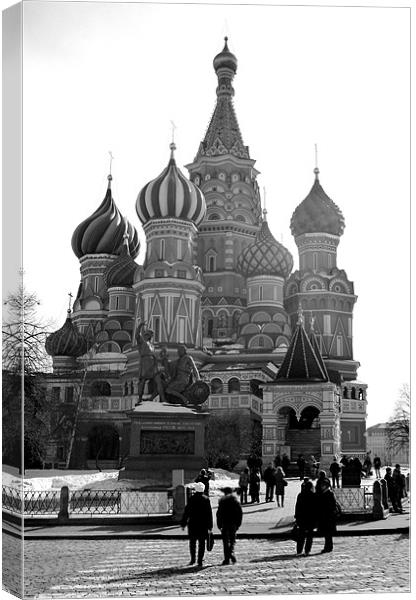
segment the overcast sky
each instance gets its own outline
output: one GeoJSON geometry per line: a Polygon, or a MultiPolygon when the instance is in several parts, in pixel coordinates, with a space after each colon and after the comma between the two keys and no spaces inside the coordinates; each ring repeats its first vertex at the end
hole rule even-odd
{"type": "Polygon", "coordinates": [[[238,58],[234,103],[242,135],[261,174],[258,179],[261,190],[266,187],[268,216],[271,232],[292,252],[297,269],[298,252],[290,231],[290,216],[314,183],[315,147],[317,143],[321,185],[344,213],[346,227],[338,249],[338,265],[354,283],[358,299],[354,311],[354,358],[360,362],[359,380],[368,383],[368,425],[388,419],[402,383],[409,382],[410,357],[409,324],[410,295],[409,94],[409,10],[393,2],[387,7],[181,5],[29,2],[25,4],[24,39],[24,263],[26,286],[39,294],[42,313],[54,319],[57,328],[64,322],[70,290],[75,296],[79,282],[79,264],[71,248],[71,235],[76,226],[96,209],[105,195],[110,149],[113,154],[113,195],[118,208],[139,231],[144,251],[144,237],[135,209],[135,200],[142,187],[161,172],[168,162],[172,120],[176,123],[177,164],[186,175],[183,165],[193,161],[215,106],[217,80],[211,61],[222,50],[224,34],[229,36],[229,48],[238,58]]]}

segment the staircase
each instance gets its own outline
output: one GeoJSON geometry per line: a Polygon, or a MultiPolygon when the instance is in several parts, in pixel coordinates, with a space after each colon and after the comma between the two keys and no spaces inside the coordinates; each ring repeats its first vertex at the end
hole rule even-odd
{"type": "MultiPolygon", "coordinates": [[[[296,464],[299,454],[303,454],[307,462],[311,454],[315,456],[316,459],[319,459],[321,452],[321,431],[319,427],[315,429],[288,429],[286,435],[286,445],[291,446],[291,464],[287,475],[292,476],[298,476],[298,468],[296,464]]],[[[306,470],[306,476],[308,473],[308,464],[306,470]]]]}

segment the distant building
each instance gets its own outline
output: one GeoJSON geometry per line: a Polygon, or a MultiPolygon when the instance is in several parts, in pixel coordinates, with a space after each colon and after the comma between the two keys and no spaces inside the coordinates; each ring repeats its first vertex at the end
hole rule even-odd
{"type": "Polygon", "coordinates": [[[129,451],[131,421],[128,414],[138,399],[139,356],[136,333],[139,321],[151,328],[157,354],[163,348],[174,359],[178,345],[186,345],[211,393],[203,408],[218,415],[237,414],[243,430],[248,432],[242,458],[261,446],[264,462],[286,451],[295,461],[299,453],[315,455],[326,468],[335,454],[365,455],[367,385],[356,380],[359,363],[353,356],[353,310],[357,297],[344,269],[337,266],[337,250],[345,225],[343,214],[322,188],[317,167],[309,194],[294,209],[290,225],[299,253],[299,269],[293,272],[293,259],[289,251],[274,238],[261,202],[255,162],[243,140],[233,103],[233,80],[237,70],[237,58],[228,50],[227,39],[223,50],[213,59],[217,82],[215,108],[193,162],[187,165],[189,179],[177,168],[173,142],[169,162],[160,174],[141,188],[136,201],[136,212],[146,237],[146,252],[142,265],[134,261],[140,251],[137,230],[120,213],[113,199],[111,174],[103,203],[73,232],[72,248],[80,264],[81,282],[65,325],[49,337],[46,348],[53,359],[53,372],[48,381],[50,401],[62,407],[63,423],[75,422],[71,441],[57,433],[51,448],[50,464],[65,461],[71,453],[71,467],[94,467],[98,456],[101,465],[114,468],[129,451]]]}
{"type": "Polygon", "coordinates": [[[390,447],[387,432],[387,427],[388,423],[379,423],[366,429],[367,451],[371,453],[372,460],[377,455],[380,457],[383,465],[393,465],[397,463],[404,465],[409,465],[409,446],[399,449],[393,449],[390,447]]]}

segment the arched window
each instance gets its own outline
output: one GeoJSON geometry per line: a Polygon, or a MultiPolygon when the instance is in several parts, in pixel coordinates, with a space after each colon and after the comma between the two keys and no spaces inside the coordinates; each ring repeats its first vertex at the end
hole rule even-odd
{"type": "Polygon", "coordinates": [[[242,215],[237,215],[235,220],[241,222],[246,222],[246,220],[244,216],[242,215]]]}
{"type": "Polygon", "coordinates": [[[133,394],[134,394],[134,385],[132,381],[130,383],[130,393],[133,394]]]}
{"type": "Polygon", "coordinates": [[[215,378],[211,380],[211,386],[210,384],[212,394],[219,394],[223,392],[223,385],[222,381],[218,378],[215,378]]]}
{"type": "Polygon", "coordinates": [[[228,392],[231,393],[239,393],[240,391],[240,383],[238,379],[236,378],[231,378],[228,382],[228,392]]]}
{"type": "Polygon", "coordinates": [[[220,216],[216,213],[212,213],[214,214],[210,214],[208,218],[209,221],[220,220],[220,216]]]}
{"type": "Polygon", "coordinates": [[[207,321],[207,335],[208,337],[212,337],[213,331],[214,322],[213,318],[208,318],[207,321]]]}
{"type": "Polygon", "coordinates": [[[160,260],[164,260],[165,258],[165,248],[166,246],[165,239],[161,239],[160,242],[160,260]]]}
{"type": "Polygon", "coordinates": [[[111,387],[109,383],[105,381],[94,381],[91,385],[90,391],[90,395],[94,397],[99,396],[110,396],[111,394],[111,387]]]}
{"type": "Polygon", "coordinates": [[[206,256],[206,270],[209,272],[214,272],[216,269],[216,257],[214,254],[210,254],[206,256]]]}
{"type": "Polygon", "coordinates": [[[364,398],[364,393],[362,388],[359,388],[358,397],[359,400],[363,400],[364,398]]]}
{"type": "Polygon", "coordinates": [[[124,387],[124,395],[127,396],[128,394],[128,384],[129,383],[125,382],[124,387]]]}
{"type": "Polygon", "coordinates": [[[351,399],[356,399],[356,390],[354,386],[352,389],[351,387],[351,399]]]}
{"type": "Polygon", "coordinates": [[[221,328],[226,328],[227,326],[227,315],[225,312],[221,312],[218,316],[218,327],[221,328]]]}
{"type": "Polygon", "coordinates": [[[344,387],[343,392],[343,398],[348,398],[348,391],[347,387],[344,387]]]}

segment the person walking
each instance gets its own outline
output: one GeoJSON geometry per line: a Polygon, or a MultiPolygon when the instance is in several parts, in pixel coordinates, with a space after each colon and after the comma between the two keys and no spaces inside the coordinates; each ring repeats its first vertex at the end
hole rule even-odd
{"type": "Polygon", "coordinates": [[[371,473],[372,462],[370,457],[370,453],[367,453],[365,459],[363,463],[363,465],[365,472],[365,476],[366,478],[370,477],[371,473]]]}
{"type": "Polygon", "coordinates": [[[280,507],[284,507],[284,501],[285,487],[287,486],[287,482],[285,479],[285,474],[282,467],[277,467],[275,476],[275,480],[276,492],[275,490],[277,506],[280,507]]]}
{"type": "Polygon", "coordinates": [[[322,493],[323,493],[323,489],[327,484],[331,489],[331,483],[324,470],[320,470],[319,473],[317,480],[315,484],[315,491],[318,495],[322,493]]]}
{"type": "Polygon", "coordinates": [[[337,460],[335,456],[333,457],[333,461],[331,464],[329,468],[331,474],[332,482],[332,486],[333,488],[337,487],[338,488],[340,487],[339,480],[339,476],[341,469],[341,467],[337,460]]]}
{"type": "Polygon", "coordinates": [[[397,508],[399,512],[403,512],[402,502],[402,498],[404,498],[405,494],[405,478],[401,472],[401,468],[399,464],[396,464],[392,474],[393,481],[395,486],[396,496],[396,500],[397,508]]]}
{"type": "Polygon", "coordinates": [[[270,462],[264,471],[263,478],[266,484],[266,502],[270,502],[273,501],[274,492],[275,480],[276,469],[274,468],[272,463],[270,462]]]}
{"type": "Polygon", "coordinates": [[[317,477],[318,465],[318,464],[314,456],[315,455],[310,455],[309,461],[309,469],[311,478],[314,479],[317,477]]]}
{"type": "Polygon", "coordinates": [[[290,459],[286,453],[284,453],[282,457],[281,464],[283,470],[286,475],[289,471],[290,465],[290,459]]]}
{"type": "Polygon", "coordinates": [[[249,491],[251,499],[251,503],[260,502],[259,493],[260,495],[260,481],[261,481],[259,469],[253,469],[250,474],[249,485],[249,491]]]}
{"type": "Polygon", "coordinates": [[[213,522],[212,511],[210,501],[208,497],[204,494],[205,485],[201,482],[197,482],[194,486],[195,492],[190,498],[185,508],[181,523],[182,528],[188,527],[188,531],[190,555],[190,561],[189,565],[194,565],[196,557],[196,546],[198,541],[198,553],[197,562],[198,566],[202,567],[205,550],[206,540],[209,532],[212,532],[213,522]]]}
{"type": "Polygon", "coordinates": [[[240,501],[241,505],[246,504],[247,504],[247,494],[249,482],[249,470],[248,468],[244,468],[244,469],[240,474],[239,483],[240,497],[240,501]]]}
{"type": "Polygon", "coordinates": [[[395,481],[393,480],[391,467],[386,467],[386,471],[384,477],[385,482],[386,480],[387,488],[387,494],[389,499],[392,506],[391,511],[394,512],[399,512],[397,504],[397,491],[395,481]]]}
{"type": "Polygon", "coordinates": [[[299,454],[297,461],[298,470],[299,472],[299,477],[302,481],[305,475],[305,471],[306,461],[303,454],[299,454]]]}
{"type": "Polygon", "coordinates": [[[321,489],[321,493],[316,495],[317,507],[317,514],[318,530],[324,537],[325,542],[324,547],[321,553],[328,553],[333,551],[333,536],[336,532],[336,516],[337,512],[336,501],[334,494],[330,487],[329,481],[324,480],[321,489]]]}
{"type": "Polygon", "coordinates": [[[303,549],[305,550],[305,556],[309,556],[313,542],[313,531],[317,523],[317,503],[312,481],[306,479],[301,486],[301,491],[297,496],[295,508],[295,520],[298,528],[297,535],[297,544],[296,551],[298,556],[302,555],[303,549]]]}
{"type": "Polygon", "coordinates": [[[221,532],[223,542],[224,558],[222,565],[226,565],[230,564],[230,559],[233,564],[237,562],[234,552],[237,531],[241,525],[243,514],[241,506],[237,498],[232,492],[231,488],[227,487],[223,489],[224,496],[219,501],[216,516],[217,525],[221,532]]]}
{"type": "Polygon", "coordinates": [[[373,460],[373,465],[375,473],[376,478],[381,478],[381,472],[380,474],[381,464],[381,460],[379,456],[377,455],[376,455],[373,460]]]}

